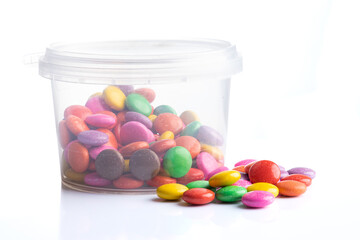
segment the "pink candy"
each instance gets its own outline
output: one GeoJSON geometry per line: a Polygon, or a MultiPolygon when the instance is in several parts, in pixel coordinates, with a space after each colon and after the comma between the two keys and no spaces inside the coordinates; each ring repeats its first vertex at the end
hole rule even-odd
{"type": "Polygon", "coordinates": [[[231,185],[236,186],[240,186],[246,188],[251,185],[253,184],[250,182],[250,181],[242,179],[239,179],[238,181],[231,185]]]}
{"type": "Polygon", "coordinates": [[[212,171],[208,174],[205,176],[205,180],[209,180],[212,176],[220,172],[226,171],[230,169],[227,168],[229,167],[223,166],[221,167],[220,167],[212,171]]]}
{"type": "Polygon", "coordinates": [[[206,152],[202,152],[197,156],[196,161],[197,167],[204,172],[205,177],[210,173],[215,170],[219,168],[219,165],[215,158],[213,156],[206,152]]]}
{"type": "Polygon", "coordinates": [[[90,173],[86,175],[85,174],[84,180],[85,184],[92,186],[94,186],[101,187],[106,186],[111,184],[111,181],[103,178],[99,176],[95,171],[94,173],[90,173]]]}
{"type": "Polygon", "coordinates": [[[275,198],[273,194],[269,192],[265,191],[253,191],[246,193],[242,198],[242,203],[246,206],[254,208],[261,208],[265,207],[269,205],[273,202],[275,198]]]}
{"type": "Polygon", "coordinates": [[[254,159],[244,159],[246,160],[242,160],[236,163],[235,162],[235,167],[240,166],[247,165],[248,164],[257,161],[254,159]]]}
{"type": "Polygon", "coordinates": [[[132,121],[125,123],[121,128],[120,137],[122,145],[126,145],[133,142],[144,141],[148,142],[149,143],[155,141],[155,138],[153,133],[145,126],[142,123],[134,121],[132,121]]]}
{"type": "Polygon", "coordinates": [[[94,147],[89,150],[89,154],[91,158],[95,160],[96,158],[100,153],[101,152],[106,149],[115,149],[114,147],[107,145],[102,145],[98,147],[94,147]]]}
{"type": "Polygon", "coordinates": [[[88,108],[93,112],[91,113],[97,113],[103,111],[110,111],[110,109],[106,104],[101,96],[96,96],[89,98],[85,105],[88,108]]]}
{"type": "Polygon", "coordinates": [[[115,124],[117,119],[109,115],[103,114],[93,114],[89,116],[85,119],[85,121],[86,123],[94,127],[101,128],[112,128],[115,124]]]}

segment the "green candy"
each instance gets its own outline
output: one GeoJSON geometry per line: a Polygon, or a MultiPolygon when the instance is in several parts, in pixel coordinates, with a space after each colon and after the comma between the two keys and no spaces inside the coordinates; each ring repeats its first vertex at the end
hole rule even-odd
{"type": "Polygon", "coordinates": [[[247,189],[243,187],[239,186],[226,186],[216,191],[215,196],[217,200],[224,202],[236,202],[241,200],[243,196],[243,195],[247,193],[247,189]]]}
{"type": "Polygon", "coordinates": [[[192,122],[186,126],[180,134],[182,136],[191,136],[195,137],[196,136],[201,125],[202,124],[198,121],[194,121],[192,122]]]}
{"type": "Polygon", "coordinates": [[[140,113],[148,117],[151,113],[152,112],[152,108],[150,104],[147,100],[146,98],[139,94],[133,93],[134,94],[129,94],[126,98],[125,104],[128,109],[128,110],[140,113]]]}
{"type": "Polygon", "coordinates": [[[157,106],[154,110],[153,114],[157,116],[160,114],[165,113],[171,113],[177,115],[176,111],[170,106],[168,105],[159,105],[161,106],[157,106]]]}
{"type": "Polygon", "coordinates": [[[186,185],[189,189],[196,188],[204,188],[208,189],[212,188],[209,184],[209,182],[205,180],[199,180],[191,182],[186,185]]]}
{"type": "Polygon", "coordinates": [[[178,178],[182,177],[186,175],[190,169],[192,164],[192,158],[190,153],[186,148],[179,146],[175,146],[177,147],[170,148],[166,153],[163,159],[163,167],[166,172],[172,177],[174,178],[178,178]]]}

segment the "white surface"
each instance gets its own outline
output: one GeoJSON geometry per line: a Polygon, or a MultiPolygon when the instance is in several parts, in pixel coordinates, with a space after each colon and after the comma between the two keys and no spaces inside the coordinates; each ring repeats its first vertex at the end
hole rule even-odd
{"type": "Polygon", "coordinates": [[[1,68],[1,153],[0,239],[188,239],[203,238],[270,239],[307,239],[325,238],[358,239],[359,193],[358,189],[360,160],[360,100],[359,93],[360,39],[358,34],[359,6],[356,1],[333,1],[330,9],[327,1],[253,1],[224,1],[223,5],[217,5],[210,1],[133,1],[128,2],[108,1],[96,4],[88,1],[12,1],[1,5],[0,23],[2,31],[0,64],[1,68]],[[229,39],[241,49],[244,57],[244,73],[232,81],[228,145],[226,165],[231,166],[234,162],[245,158],[270,159],[288,168],[299,166],[311,167],[317,171],[317,176],[306,194],[298,198],[280,199],[266,209],[256,210],[242,208],[240,204],[215,204],[199,207],[189,207],[181,203],[158,202],[153,195],[100,195],[61,190],[57,153],[50,82],[36,76],[36,69],[22,66],[21,59],[24,54],[43,50],[50,42],[77,39],[175,38],[179,36],[229,39]]]}

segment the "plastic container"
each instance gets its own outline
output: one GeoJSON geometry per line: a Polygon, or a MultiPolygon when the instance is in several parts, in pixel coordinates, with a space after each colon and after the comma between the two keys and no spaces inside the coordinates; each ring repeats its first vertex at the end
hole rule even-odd
{"type": "Polygon", "coordinates": [[[154,176],[166,176],[169,181],[187,182],[191,171],[202,174],[197,170],[189,170],[189,155],[191,168],[204,168],[208,170],[214,168],[214,159],[219,167],[224,164],[230,82],[231,76],[242,70],[242,60],[237,51],[235,46],[225,41],[215,40],[155,40],[141,41],[118,41],[71,43],[62,43],[50,45],[39,61],[39,72],[41,76],[51,79],[58,137],[62,183],[67,187],[81,191],[100,192],[153,191],[159,183],[152,181],[154,176]],[[149,115],[149,104],[155,109],[156,118],[152,126],[146,126],[147,120],[138,120],[139,114],[147,119],[155,117],[149,115]],[[162,140],[162,145],[152,146],[163,138],[172,138],[171,133],[159,134],[169,129],[175,134],[175,140],[162,140]],[[100,151],[104,145],[111,145],[115,150],[100,151]],[[154,92],[156,96],[152,103],[146,93],[154,92]],[[206,152],[199,167],[199,151],[206,152]],[[187,127],[196,117],[193,113],[198,116],[199,122],[187,127]],[[148,150],[142,151],[143,155],[134,153],[143,148],[148,150]],[[189,135],[189,137],[178,140],[181,135],[189,135]],[[187,109],[193,112],[181,116],[187,109]],[[107,110],[106,114],[96,112],[100,110],[107,110]],[[169,147],[173,148],[177,144],[176,148],[169,153],[169,147]],[[88,106],[89,108],[80,107],[75,105],[88,106]],[[115,125],[111,125],[115,119],[117,114],[115,125]],[[127,110],[135,113],[126,114],[127,110]],[[103,127],[108,130],[98,130],[103,127]]]}

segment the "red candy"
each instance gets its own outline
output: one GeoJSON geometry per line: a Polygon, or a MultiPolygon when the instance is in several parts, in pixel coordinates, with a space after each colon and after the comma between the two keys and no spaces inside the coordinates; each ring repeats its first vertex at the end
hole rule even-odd
{"type": "Polygon", "coordinates": [[[88,116],[93,114],[91,110],[88,108],[84,106],[78,105],[73,105],[68,107],[67,107],[64,112],[64,118],[66,118],[71,115],[77,116],[83,120],[85,120],[88,116]]]}
{"type": "Polygon", "coordinates": [[[124,174],[117,179],[112,182],[114,187],[121,189],[135,189],[143,186],[144,185],[144,181],[137,179],[133,176],[130,174],[124,174]]]}
{"type": "Polygon", "coordinates": [[[165,184],[172,183],[176,183],[176,179],[165,176],[158,175],[151,179],[146,182],[146,184],[152,187],[159,187],[165,184]]]}
{"type": "Polygon", "coordinates": [[[251,183],[264,182],[270,183],[275,185],[280,179],[281,173],[280,169],[277,164],[271,161],[267,160],[262,160],[254,163],[249,170],[249,178],[251,182],[251,183]]]}
{"type": "Polygon", "coordinates": [[[294,174],[287,176],[282,179],[281,181],[290,180],[298,181],[304,183],[307,187],[311,185],[312,181],[313,180],[309,177],[305,175],[299,174],[294,174]]]}
{"type": "Polygon", "coordinates": [[[126,159],[130,158],[132,154],[138,150],[142,149],[146,149],[149,148],[149,144],[148,143],[143,141],[138,141],[140,142],[134,142],[127,145],[121,148],[120,149],[119,151],[122,156],[126,159]]]}
{"type": "Polygon", "coordinates": [[[175,139],[176,145],[177,146],[181,146],[185,148],[190,152],[191,156],[193,159],[199,154],[201,150],[201,146],[198,140],[195,138],[191,136],[181,136],[175,139]]]}
{"type": "Polygon", "coordinates": [[[66,119],[65,122],[67,127],[73,134],[77,136],[80,132],[90,130],[88,126],[86,124],[82,119],[78,117],[73,115],[69,115],[66,119]]]}
{"type": "Polygon", "coordinates": [[[215,193],[212,191],[208,189],[202,188],[193,188],[189,190],[188,190],[183,193],[182,199],[186,202],[190,204],[196,205],[200,205],[207,204],[213,201],[215,197],[215,193]]]}
{"type": "Polygon", "coordinates": [[[173,132],[175,136],[180,133],[183,128],[183,123],[181,119],[176,115],[171,113],[163,113],[158,115],[154,122],[154,127],[156,131],[160,134],[164,133],[165,131],[169,131],[173,132]]]}
{"type": "Polygon", "coordinates": [[[151,144],[150,149],[152,150],[159,155],[162,155],[160,154],[164,153],[171,148],[176,146],[176,144],[175,140],[169,139],[165,139],[163,140],[162,140],[155,142],[151,144]]]}
{"type": "Polygon", "coordinates": [[[190,168],[189,172],[184,176],[180,178],[177,178],[177,183],[179,183],[185,185],[191,182],[199,180],[203,180],[204,178],[204,172],[199,169],[194,168],[190,168]]]}
{"type": "Polygon", "coordinates": [[[116,150],[118,147],[118,143],[115,136],[110,130],[104,128],[100,128],[96,130],[107,134],[109,138],[109,139],[108,143],[104,144],[106,145],[114,147],[116,150]]]}

